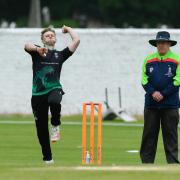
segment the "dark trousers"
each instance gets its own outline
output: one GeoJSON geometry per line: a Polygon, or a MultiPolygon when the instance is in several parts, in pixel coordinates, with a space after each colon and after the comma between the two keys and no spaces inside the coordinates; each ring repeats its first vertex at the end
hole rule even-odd
{"type": "Polygon", "coordinates": [[[51,124],[55,126],[60,125],[61,123],[60,119],[61,115],[60,116],[61,110],[61,106],[62,94],[63,94],[62,90],[58,89],[55,89],[47,94],[38,96],[32,96],[31,103],[34,116],[35,120],[36,127],[38,139],[41,146],[43,156],[43,160],[50,160],[52,159],[52,155],[51,151],[49,134],[48,125],[48,115],[49,109],[50,107],[51,117],[51,124]]]}
{"type": "Polygon", "coordinates": [[[178,130],[179,114],[179,110],[177,109],[157,109],[145,108],[144,113],[144,127],[141,146],[140,155],[143,164],[144,163],[154,163],[157,147],[158,138],[160,127],[161,125],[163,140],[167,163],[179,163],[178,158],[178,130]]]}

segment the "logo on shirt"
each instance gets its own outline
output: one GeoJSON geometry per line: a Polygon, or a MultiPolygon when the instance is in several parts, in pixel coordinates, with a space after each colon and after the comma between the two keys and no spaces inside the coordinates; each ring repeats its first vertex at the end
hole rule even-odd
{"type": "Polygon", "coordinates": [[[168,66],[168,71],[165,75],[169,77],[172,77],[173,75],[172,71],[171,66],[168,66]]]}
{"type": "Polygon", "coordinates": [[[57,60],[59,57],[58,53],[56,52],[55,51],[54,55],[57,60]]]}
{"type": "Polygon", "coordinates": [[[153,67],[150,67],[149,71],[151,72],[149,73],[152,73],[154,69],[153,67]]]}

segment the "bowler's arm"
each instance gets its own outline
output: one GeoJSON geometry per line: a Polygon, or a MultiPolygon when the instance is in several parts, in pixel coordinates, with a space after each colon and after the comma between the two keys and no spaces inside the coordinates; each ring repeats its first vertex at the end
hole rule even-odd
{"type": "Polygon", "coordinates": [[[24,48],[25,50],[26,51],[31,53],[32,52],[36,52],[40,54],[40,55],[44,57],[44,55],[45,57],[48,51],[48,49],[46,48],[39,47],[31,43],[26,43],[24,48]]]}
{"type": "Polygon", "coordinates": [[[37,49],[38,47],[31,43],[26,43],[24,47],[24,49],[28,52],[34,52],[32,51],[37,52],[37,49]]]}
{"type": "Polygon", "coordinates": [[[78,35],[72,28],[67,26],[63,26],[62,31],[64,33],[69,33],[71,37],[72,41],[72,42],[68,47],[71,52],[75,52],[80,43],[80,39],[78,35]]]}

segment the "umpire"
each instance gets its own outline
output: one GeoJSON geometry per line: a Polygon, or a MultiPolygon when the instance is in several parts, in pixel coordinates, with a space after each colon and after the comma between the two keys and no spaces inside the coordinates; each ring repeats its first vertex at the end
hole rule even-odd
{"type": "Polygon", "coordinates": [[[145,97],[144,120],[144,127],[141,146],[140,155],[142,163],[154,163],[157,147],[158,137],[160,128],[161,126],[162,132],[163,140],[167,163],[179,163],[178,158],[178,134],[179,110],[178,110],[180,102],[179,99],[180,71],[180,56],[174,53],[170,49],[170,47],[176,45],[177,41],[171,40],[169,32],[161,31],[156,34],[156,39],[150,40],[149,39],[149,43],[153,46],[157,47],[157,52],[147,56],[144,62],[142,70],[142,86],[146,92],[145,97]]]}

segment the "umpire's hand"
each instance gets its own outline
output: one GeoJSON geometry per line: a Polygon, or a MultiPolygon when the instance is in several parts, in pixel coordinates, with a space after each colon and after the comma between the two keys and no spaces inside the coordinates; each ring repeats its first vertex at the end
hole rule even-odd
{"type": "Polygon", "coordinates": [[[159,91],[155,91],[152,95],[153,99],[158,102],[161,102],[159,101],[163,100],[164,97],[163,96],[159,91]]]}

